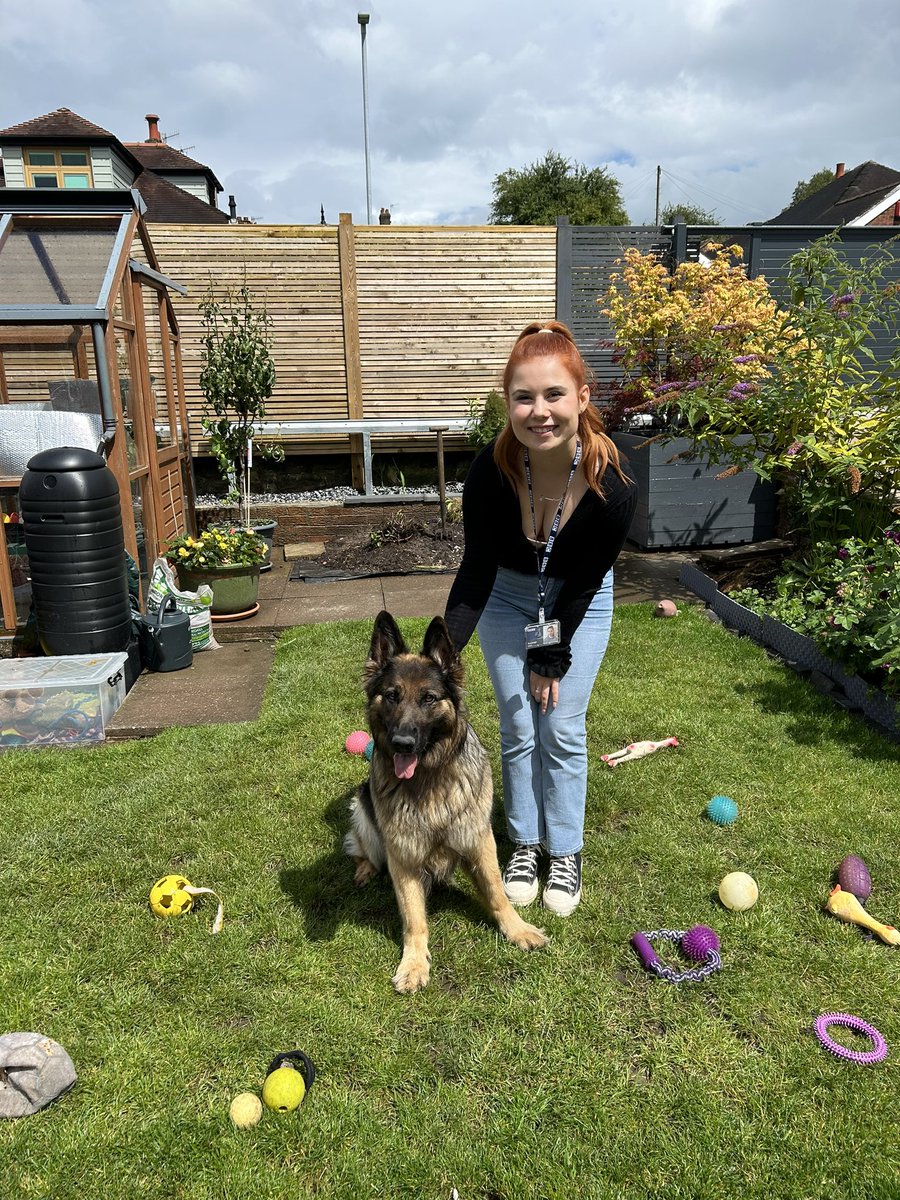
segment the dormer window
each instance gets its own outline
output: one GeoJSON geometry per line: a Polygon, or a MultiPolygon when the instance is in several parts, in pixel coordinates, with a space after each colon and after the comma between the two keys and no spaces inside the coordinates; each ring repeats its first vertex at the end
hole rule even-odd
{"type": "Polygon", "coordinates": [[[85,149],[69,148],[55,148],[29,149],[25,150],[25,164],[26,186],[38,188],[68,188],[87,189],[93,186],[89,151],[85,149]]]}

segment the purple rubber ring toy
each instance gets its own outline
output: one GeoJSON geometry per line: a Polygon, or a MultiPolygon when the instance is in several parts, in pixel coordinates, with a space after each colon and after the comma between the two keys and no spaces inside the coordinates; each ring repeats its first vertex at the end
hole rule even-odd
{"type": "Polygon", "coordinates": [[[824,1048],[836,1056],[858,1064],[869,1065],[882,1061],[887,1056],[887,1047],[884,1037],[875,1027],[855,1016],[846,1013],[828,1012],[817,1017],[814,1023],[815,1034],[824,1048]],[[873,1049],[863,1052],[854,1051],[834,1041],[827,1032],[827,1027],[832,1024],[842,1025],[870,1038],[873,1044],[873,1049]]]}

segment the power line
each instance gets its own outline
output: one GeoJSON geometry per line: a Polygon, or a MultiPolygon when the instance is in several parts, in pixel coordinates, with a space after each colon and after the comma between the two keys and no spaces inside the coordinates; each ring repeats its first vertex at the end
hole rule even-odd
{"type": "MultiPolygon", "coordinates": [[[[762,215],[760,211],[733,198],[704,187],[695,181],[692,183],[677,176],[663,168],[664,175],[673,181],[684,185],[688,188],[692,188],[697,192],[708,196],[716,202],[731,205],[742,211],[758,216],[762,215]]],[[[686,193],[689,197],[691,193],[686,193]]]]}

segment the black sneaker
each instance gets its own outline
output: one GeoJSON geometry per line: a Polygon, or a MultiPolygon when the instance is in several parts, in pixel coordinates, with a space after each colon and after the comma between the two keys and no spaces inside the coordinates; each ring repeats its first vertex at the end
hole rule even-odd
{"type": "Polygon", "coordinates": [[[538,877],[539,845],[520,845],[515,848],[503,874],[503,883],[505,894],[513,905],[527,905],[534,901],[538,892],[538,877]]]}
{"type": "Polygon", "coordinates": [[[581,901],[582,857],[581,852],[570,855],[551,858],[548,880],[542,896],[543,905],[556,915],[564,917],[570,915],[581,901]]]}

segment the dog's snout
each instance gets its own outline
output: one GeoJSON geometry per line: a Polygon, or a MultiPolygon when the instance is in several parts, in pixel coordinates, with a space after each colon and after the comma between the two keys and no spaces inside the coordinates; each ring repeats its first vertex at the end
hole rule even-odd
{"type": "Polygon", "coordinates": [[[391,744],[392,748],[395,753],[413,753],[416,749],[418,741],[415,730],[407,727],[401,727],[392,732],[391,739],[391,744]]]}

